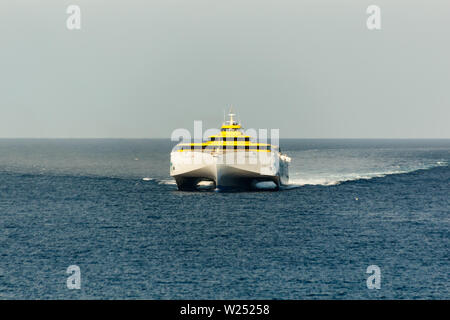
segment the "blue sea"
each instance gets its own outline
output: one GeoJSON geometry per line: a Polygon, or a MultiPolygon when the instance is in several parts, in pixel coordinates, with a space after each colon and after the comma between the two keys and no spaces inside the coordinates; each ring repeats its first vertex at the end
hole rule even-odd
{"type": "Polygon", "coordinates": [[[450,140],[281,140],[281,147],[292,159],[290,168],[291,184],[278,191],[263,188],[246,192],[219,192],[215,191],[179,192],[169,174],[169,154],[174,143],[168,140],[114,140],[2,139],[0,143],[0,299],[450,299],[450,140]],[[71,265],[79,266],[81,273],[81,289],[68,290],[66,269],[71,265]],[[381,274],[380,289],[368,289],[366,281],[370,274],[365,272],[370,265],[379,266],[381,274]]]}

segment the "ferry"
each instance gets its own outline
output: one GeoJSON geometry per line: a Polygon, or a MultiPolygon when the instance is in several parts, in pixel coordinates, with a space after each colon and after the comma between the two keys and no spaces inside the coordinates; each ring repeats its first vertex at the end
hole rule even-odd
{"type": "Polygon", "coordinates": [[[291,160],[286,154],[282,154],[279,146],[256,141],[252,136],[244,134],[242,125],[235,120],[235,114],[230,110],[228,121],[224,121],[219,134],[210,136],[205,142],[181,142],[174,147],[170,156],[170,175],[175,179],[178,189],[184,191],[198,190],[205,186],[209,188],[226,189],[250,189],[257,188],[260,182],[270,182],[274,189],[279,189],[280,186],[288,184],[289,180],[288,167],[291,160]]]}

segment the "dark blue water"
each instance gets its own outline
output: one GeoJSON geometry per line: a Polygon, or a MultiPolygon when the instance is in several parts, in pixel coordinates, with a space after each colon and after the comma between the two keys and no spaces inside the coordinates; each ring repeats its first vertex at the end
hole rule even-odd
{"type": "Polygon", "coordinates": [[[70,298],[131,299],[369,299],[385,298],[402,299],[418,298],[450,299],[449,239],[450,231],[450,140],[286,140],[280,145],[293,159],[291,169],[292,185],[279,192],[265,190],[229,193],[215,192],[179,192],[168,175],[168,155],[173,143],[163,140],[0,140],[0,299],[70,298]],[[66,288],[67,267],[74,264],[81,268],[81,290],[70,290],[66,288]],[[368,290],[366,268],[374,264],[381,268],[381,290],[368,290]]]}

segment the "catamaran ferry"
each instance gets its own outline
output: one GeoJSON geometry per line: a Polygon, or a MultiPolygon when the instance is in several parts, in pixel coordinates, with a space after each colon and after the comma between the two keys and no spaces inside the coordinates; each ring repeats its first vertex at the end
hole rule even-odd
{"type": "Polygon", "coordinates": [[[289,177],[288,172],[288,165],[291,160],[287,155],[281,153],[279,146],[259,142],[250,136],[243,133],[242,127],[234,118],[235,114],[230,111],[228,120],[223,123],[219,134],[210,136],[205,142],[182,142],[176,145],[171,153],[170,168],[170,174],[176,181],[179,190],[197,190],[200,186],[208,183],[214,187],[220,189],[230,188],[235,189],[250,189],[256,186],[260,182],[270,181],[277,190],[282,185],[288,184],[289,177]]]}

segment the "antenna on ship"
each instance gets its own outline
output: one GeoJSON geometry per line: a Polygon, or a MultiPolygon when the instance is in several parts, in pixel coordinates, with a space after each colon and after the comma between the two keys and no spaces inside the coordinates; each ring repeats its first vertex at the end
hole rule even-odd
{"type": "Polygon", "coordinates": [[[233,125],[234,123],[233,116],[237,115],[233,113],[232,109],[232,105],[230,106],[229,117],[230,115],[229,125],[233,125]]]}

